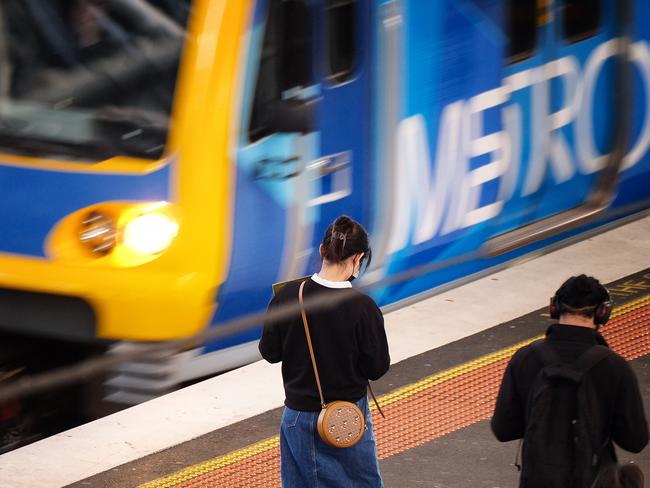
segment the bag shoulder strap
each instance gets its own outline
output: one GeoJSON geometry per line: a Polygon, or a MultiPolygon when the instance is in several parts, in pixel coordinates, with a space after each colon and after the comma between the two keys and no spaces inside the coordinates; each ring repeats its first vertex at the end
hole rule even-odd
{"type": "Polygon", "coordinates": [[[607,347],[599,345],[594,345],[590,347],[571,363],[564,363],[553,346],[546,341],[540,340],[532,344],[534,350],[543,362],[544,368],[543,370],[548,377],[558,377],[570,380],[577,384],[581,382],[584,377],[585,373],[605,358],[614,353],[607,347]]]}
{"type": "Polygon", "coordinates": [[[605,346],[599,345],[594,345],[590,347],[584,352],[572,363],[563,363],[555,348],[545,340],[539,340],[531,344],[534,350],[542,360],[545,366],[555,366],[559,365],[568,366],[577,371],[585,373],[605,358],[613,354],[612,350],[605,346]]]}
{"type": "Polygon", "coordinates": [[[326,408],[318,371],[314,353],[309,330],[308,325],[303,299],[303,290],[305,282],[304,280],[300,285],[299,292],[299,299],[301,310],[301,314],[306,336],[310,355],[315,376],[316,380],[322,408],[326,408]]]}
{"type": "Polygon", "coordinates": [[[547,340],[540,340],[533,343],[533,349],[542,361],[543,367],[540,373],[547,378],[560,378],[571,381],[576,384],[581,383],[583,375],[581,371],[577,370],[572,363],[567,363],[563,362],[556,349],[547,340]]]}
{"type": "Polygon", "coordinates": [[[600,345],[594,345],[586,351],[573,363],[573,367],[584,374],[605,358],[613,354],[613,351],[607,347],[600,345]]]}
{"type": "MultiPolygon", "coordinates": [[[[299,290],[299,299],[301,310],[301,314],[307,340],[310,355],[320,397],[322,409],[326,408],[320,380],[310,335],[303,298],[303,290],[306,280],[301,282],[299,290]]],[[[368,387],[372,397],[379,412],[384,419],[386,417],[380,407],[369,382],[368,381],[368,387]]]]}

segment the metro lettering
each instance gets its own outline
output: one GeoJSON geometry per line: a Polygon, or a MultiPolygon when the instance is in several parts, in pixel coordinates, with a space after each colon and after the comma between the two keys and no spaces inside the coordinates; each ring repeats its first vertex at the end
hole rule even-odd
{"type": "MultiPolygon", "coordinates": [[[[505,78],[502,86],[479,94],[467,100],[459,100],[444,107],[441,111],[434,166],[427,134],[426,119],[420,114],[403,119],[399,124],[396,135],[396,158],[400,163],[400,170],[393,182],[396,197],[389,253],[397,252],[411,244],[417,245],[443,235],[487,221],[499,215],[505,202],[515,195],[518,176],[521,170],[521,151],[524,128],[522,107],[510,99],[511,93],[530,88],[533,112],[530,123],[531,152],[520,194],[526,196],[538,192],[549,168],[557,184],[568,181],[578,174],[587,175],[602,169],[607,154],[599,154],[594,142],[593,121],[595,87],[606,60],[620,52],[620,40],[614,39],[601,44],[590,54],[581,70],[577,58],[569,56],[552,61],[543,66],[521,71],[505,78]],[[502,130],[486,134],[483,130],[484,111],[501,106],[502,130]],[[561,106],[556,112],[550,112],[550,83],[554,78],[562,82],[564,98],[561,106]],[[497,179],[500,187],[495,201],[479,206],[482,186],[497,179]],[[562,129],[573,125],[576,144],[574,157],[562,129]],[[470,169],[470,159],[486,154],[490,155],[489,162],[475,169],[470,169]]],[[[641,76],[645,97],[643,125],[639,135],[624,159],[622,170],[631,168],[645,156],[650,146],[650,46],[643,40],[630,45],[630,61],[641,76]]]]}

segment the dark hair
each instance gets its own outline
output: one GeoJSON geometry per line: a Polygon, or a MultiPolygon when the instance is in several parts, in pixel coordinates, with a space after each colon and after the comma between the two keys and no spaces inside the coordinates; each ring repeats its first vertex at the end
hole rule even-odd
{"type": "Polygon", "coordinates": [[[606,288],[596,279],[583,274],[578,276],[573,276],[563,283],[556,293],[557,300],[559,303],[560,313],[571,313],[591,318],[594,314],[596,307],[602,303],[609,300],[609,294],[606,288]]]}
{"type": "Polygon", "coordinates": [[[638,465],[632,464],[616,465],[612,464],[602,469],[591,488],[644,488],[644,475],[638,465]]]}
{"type": "Polygon", "coordinates": [[[352,256],[359,253],[364,253],[364,258],[367,268],[371,261],[372,253],[369,244],[368,234],[362,225],[345,215],[341,215],[333,223],[329,225],[325,233],[322,241],[323,251],[322,258],[331,263],[340,263],[352,256]]]}

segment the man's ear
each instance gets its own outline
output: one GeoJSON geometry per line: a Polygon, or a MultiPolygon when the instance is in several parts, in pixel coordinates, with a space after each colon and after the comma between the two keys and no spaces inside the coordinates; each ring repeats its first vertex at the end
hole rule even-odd
{"type": "Polygon", "coordinates": [[[322,259],[324,256],[324,248],[323,244],[320,244],[319,248],[319,252],[322,259]]]}

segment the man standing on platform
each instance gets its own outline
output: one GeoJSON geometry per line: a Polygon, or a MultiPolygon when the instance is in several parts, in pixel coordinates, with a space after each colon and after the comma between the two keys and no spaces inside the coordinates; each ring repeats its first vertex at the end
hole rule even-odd
{"type": "Polygon", "coordinates": [[[519,349],[511,359],[504,374],[491,424],[492,431],[500,442],[523,439],[520,487],[561,488],[589,488],[601,468],[617,462],[613,442],[625,450],[638,453],[648,444],[648,427],[636,376],[628,363],[608,347],[598,329],[608,321],[611,310],[609,291],[594,278],[581,274],[567,280],[551,299],[550,312],[551,318],[560,320],[548,328],[545,338],[519,349]]]}

